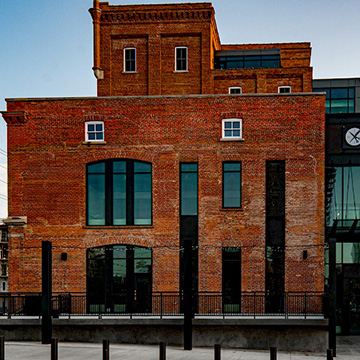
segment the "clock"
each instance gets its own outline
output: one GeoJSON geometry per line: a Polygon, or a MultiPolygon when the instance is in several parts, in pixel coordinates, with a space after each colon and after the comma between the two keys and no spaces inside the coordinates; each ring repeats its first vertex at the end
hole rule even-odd
{"type": "Polygon", "coordinates": [[[352,127],[345,129],[344,136],[345,144],[351,147],[360,147],[360,127],[356,126],[355,126],[353,127],[352,127]]]}

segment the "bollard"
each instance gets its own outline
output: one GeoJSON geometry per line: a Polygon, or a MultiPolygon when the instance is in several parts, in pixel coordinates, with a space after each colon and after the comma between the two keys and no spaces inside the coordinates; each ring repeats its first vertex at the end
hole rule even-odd
{"type": "Polygon", "coordinates": [[[109,360],[110,357],[109,356],[110,351],[109,350],[109,340],[103,340],[103,360],[109,360]]]}
{"type": "Polygon", "coordinates": [[[221,344],[215,344],[214,347],[214,360],[221,360],[221,344]]]}
{"type": "Polygon", "coordinates": [[[327,349],[327,360],[333,360],[333,350],[331,349],[327,349]]]}
{"type": "Polygon", "coordinates": [[[277,347],[270,347],[270,360],[277,360],[277,347]]]}
{"type": "Polygon", "coordinates": [[[162,360],[166,360],[166,342],[160,342],[159,345],[160,345],[159,348],[159,359],[162,360]]]}
{"type": "Polygon", "coordinates": [[[5,347],[4,336],[0,336],[0,360],[4,360],[5,358],[5,347]]]}
{"type": "Polygon", "coordinates": [[[51,360],[58,360],[58,339],[56,338],[52,338],[51,341],[51,360]]]}

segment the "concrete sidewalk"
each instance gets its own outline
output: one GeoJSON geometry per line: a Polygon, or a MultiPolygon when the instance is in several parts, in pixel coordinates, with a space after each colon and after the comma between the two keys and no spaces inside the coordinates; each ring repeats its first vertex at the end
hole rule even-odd
{"type": "MultiPolygon", "coordinates": [[[[29,359],[44,360],[50,360],[50,345],[43,345],[38,342],[5,342],[5,360],[25,360],[29,359]]],[[[159,347],[148,345],[136,345],[110,344],[110,359],[137,360],[159,360],[159,347]]],[[[80,360],[102,360],[102,344],[78,343],[59,343],[59,360],[69,360],[73,359],[80,360]]],[[[191,351],[185,351],[179,347],[168,346],[166,353],[167,360],[210,360],[214,359],[214,348],[195,348],[191,351]]],[[[337,360],[360,360],[360,337],[354,337],[338,338],[337,360]]],[[[261,351],[242,349],[222,349],[221,354],[221,360],[270,360],[270,351],[261,351]]],[[[322,360],[326,359],[326,353],[322,354],[291,352],[284,352],[278,351],[278,360],[322,360]]]]}

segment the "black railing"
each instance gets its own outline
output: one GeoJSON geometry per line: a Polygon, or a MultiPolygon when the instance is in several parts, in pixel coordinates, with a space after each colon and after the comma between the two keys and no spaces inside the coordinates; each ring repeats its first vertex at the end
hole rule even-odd
{"type": "MultiPolygon", "coordinates": [[[[312,316],[326,316],[326,297],[324,293],[316,292],[290,292],[279,295],[277,301],[281,306],[277,309],[272,306],[272,312],[267,311],[267,303],[270,301],[274,302],[274,295],[268,297],[265,292],[242,292],[238,299],[230,301],[220,293],[214,292],[200,292],[193,297],[194,301],[195,316],[242,316],[246,317],[275,316],[289,317],[300,316],[305,318],[312,316]]],[[[108,315],[141,316],[151,316],[164,317],[183,316],[182,309],[183,296],[177,292],[156,292],[151,295],[151,306],[143,307],[144,299],[139,299],[134,296],[130,307],[125,304],[117,303],[111,299],[107,299],[106,304],[100,301],[91,304],[85,293],[53,293],[52,300],[52,311],[53,317],[64,316],[104,316],[108,315]]],[[[13,316],[41,316],[41,293],[9,293],[0,297],[5,306],[2,310],[2,315],[13,316]]],[[[149,298],[145,301],[149,302],[149,298]]]]}

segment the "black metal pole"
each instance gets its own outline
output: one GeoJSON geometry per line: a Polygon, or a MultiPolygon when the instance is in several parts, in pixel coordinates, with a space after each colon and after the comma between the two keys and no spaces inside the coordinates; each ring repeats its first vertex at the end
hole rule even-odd
{"type": "Polygon", "coordinates": [[[51,306],[52,284],[52,265],[51,242],[47,241],[43,241],[42,244],[42,344],[51,344],[52,332],[51,306]]]}
{"type": "Polygon", "coordinates": [[[270,360],[277,360],[277,347],[270,347],[270,360]]]}
{"type": "Polygon", "coordinates": [[[51,360],[58,360],[58,339],[56,338],[52,338],[51,341],[51,360]]]}
{"type": "Polygon", "coordinates": [[[327,360],[333,360],[333,350],[331,349],[327,349],[327,360]]]}
{"type": "Polygon", "coordinates": [[[4,336],[0,336],[0,360],[5,360],[5,345],[4,336]]]}
{"type": "Polygon", "coordinates": [[[109,360],[110,357],[109,356],[110,351],[109,346],[109,340],[103,340],[103,360],[109,360]]]}
{"type": "Polygon", "coordinates": [[[219,344],[215,344],[214,347],[214,360],[221,360],[221,345],[219,344]]]}
{"type": "Polygon", "coordinates": [[[159,360],[166,360],[166,342],[160,342],[159,351],[159,360]]]}
{"type": "Polygon", "coordinates": [[[192,306],[192,248],[192,244],[191,240],[187,239],[184,242],[184,350],[192,350],[192,313],[193,315],[192,306]]]}
{"type": "Polygon", "coordinates": [[[336,239],[331,238],[328,240],[329,246],[329,349],[333,349],[333,356],[336,357],[336,239]]]}

